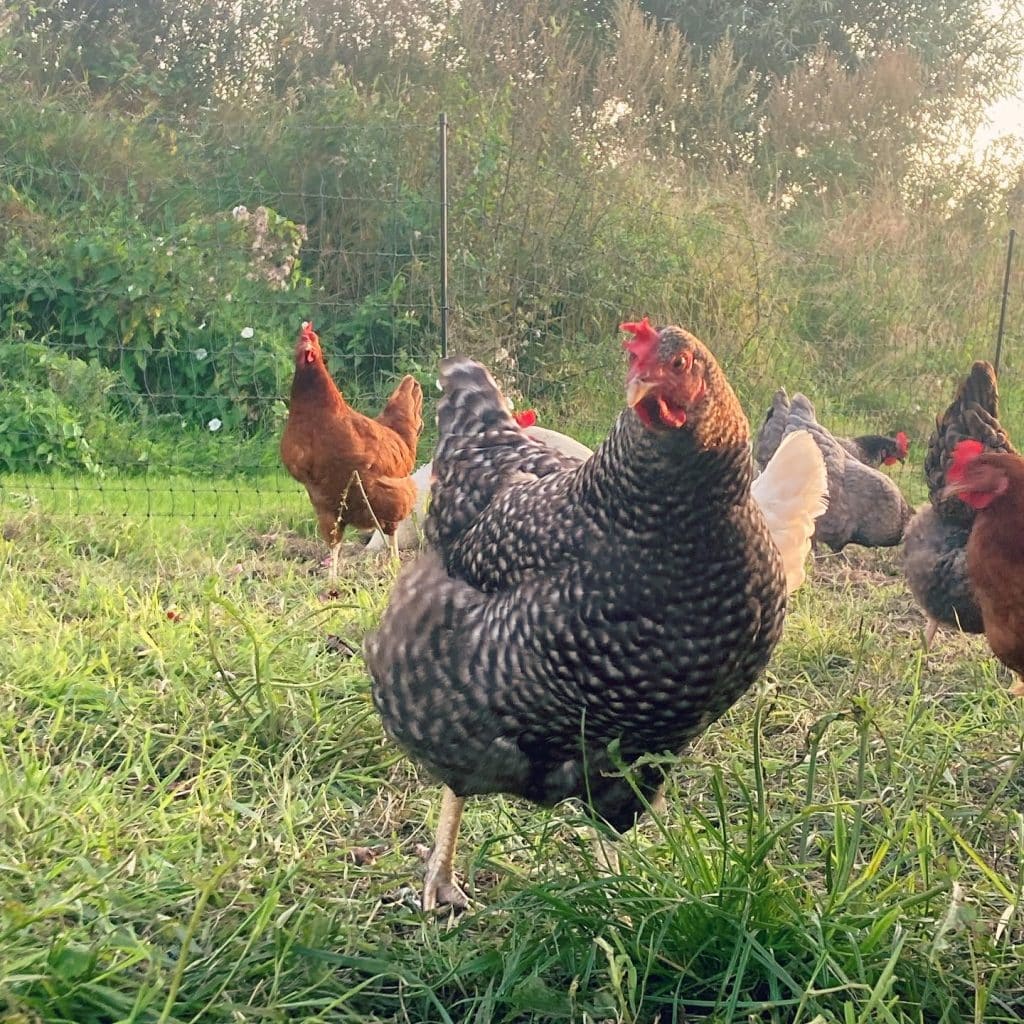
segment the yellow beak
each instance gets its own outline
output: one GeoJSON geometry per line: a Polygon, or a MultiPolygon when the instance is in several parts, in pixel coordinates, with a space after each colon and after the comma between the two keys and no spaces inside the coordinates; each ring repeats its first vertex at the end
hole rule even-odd
{"type": "Polygon", "coordinates": [[[634,407],[646,397],[656,387],[656,382],[641,378],[633,378],[627,382],[626,395],[627,404],[630,408],[634,407]]]}

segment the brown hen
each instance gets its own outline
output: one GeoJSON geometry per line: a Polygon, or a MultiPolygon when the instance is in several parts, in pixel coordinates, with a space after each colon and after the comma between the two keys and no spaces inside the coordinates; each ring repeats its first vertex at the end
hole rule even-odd
{"type": "MultiPolygon", "coordinates": [[[[948,484],[943,493],[943,498],[960,498],[974,513],[966,554],[968,576],[980,609],[985,636],[994,654],[1009,668],[1024,677],[1024,459],[1014,453],[986,451],[981,441],[965,440],[955,448],[953,462],[947,472],[948,484]]],[[[1023,678],[1014,683],[1011,693],[1024,697],[1023,678]]]]}
{"type": "Polygon", "coordinates": [[[403,378],[377,419],[372,419],[349,407],[327,370],[318,336],[309,323],[303,323],[297,342],[289,414],[280,445],[281,458],[288,472],[306,487],[323,536],[331,548],[330,579],[336,578],[340,546],[346,526],[367,530],[379,527],[388,537],[392,552],[397,556],[394,537],[398,524],[412,512],[417,490],[409,476],[415,464],[417,439],[422,429],[422,388],[411,375],[403,378]]]}

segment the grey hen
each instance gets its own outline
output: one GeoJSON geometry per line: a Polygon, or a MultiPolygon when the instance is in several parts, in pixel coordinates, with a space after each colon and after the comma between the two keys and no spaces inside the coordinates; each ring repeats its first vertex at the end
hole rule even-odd
{"type": "Polygon", "coordinates": [[[828,477],[828,509],[817,521],[814,539],[838,552],[849,543],[870,547],[898,546],[912,513],[897,485],[884,474],[860,461],[849,453],[830,432],[818,422],[813,405],[806,396],[797,392],[791,401],[783,436],[804,429],[813,436],[824,458],[828,477]]]}
{"type": "MultiPolygon", "coordinates": [[[[873,468],[904,462],[908,454],[909,444],[906,434],[901,431],[894,436],[870,434],[850,438],[835,436],[836,440],[843,449],[859,461],[873,468]]],[[[776,451],[786,431],[790,410],[790,401],[785,388],[781,387],[774,393],[772,405],[767,412],[754,442],[754,459],[759,468],[764,469],[776,451]]]]}
{"type": "MultiPolygon", "coordinates": [[[[373,697],[389,736],[447,786],[424,889],[424,908],[465,899],[452,881],[452,857],[465,797],[501,791],[547,806],[569,797],[582,797],[617,831],[628,829],[661,784],[661,771],[648,764],[636,768],[637,792],[615,767],[653,753],[679,751],[727,710],[762,672],[781,633],[786,595],[782,560],[751,493],[750,431],[737,399],[713,356],[699,340],[676,326],[657,332],[646,323],[630,325],[627,403],[608,438],[584,464],[531,440],[514,422],[492,378],[482,366],[464,358],[442,363],[435,478],[425,533],[432,548],[399,576],[379,628],[366,641],[366,662],[373,679],[373,697]]],[[[819,509],[820,490],[807,501],[819,509]]]]}

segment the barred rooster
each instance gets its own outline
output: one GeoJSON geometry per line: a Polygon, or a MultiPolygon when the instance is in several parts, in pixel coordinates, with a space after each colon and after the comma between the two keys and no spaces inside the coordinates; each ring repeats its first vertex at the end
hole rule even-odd
{"type": "MultiPolygon", "coordinates": [[[[819,457],[815,483],[764,499],[789,503],[789,520],[803,526],[784,540],[793,548],[784,560],[751,493],[752,469],[747,420],[717,361],[697,338],[676,326],[657,331],[646,321],[628,325],[627,408],[591,459],[581,463],[532,440],[516,424],[489,373],[477,363],[456,357],[442,363],[435,478],[426,527],[430,550],[399,575],[383,620],[364,645],[376,705],[389,736],[445,785],[435,845],[427,866],[422,907],[466,904],[451,872],[463,802],[469,796],[503,791],[545,806],[578,796],[619,833],[632,827],[645,802],[615,768],[651,753],[679,751],[736,702],[763,671],[781,633],[786,602],[785,562],[803,564],[824,487],[824,469],[819,457]]],[[[634,780],[644,798],[654,797],[663,781],[658,767],[638,765],[634,780]]]]}
{"type": "Polygon", "coordinates": [[[903,559],[904,572],[913,595],[926,614],[925,648],[929,648],[940,624],[975,635],[984,631],[982,615],[968,577],[967,546],[976,513],[973,507],[945,490],[956,447],[964,440],[978,441],[987,453],[1012,453],[1013,449],[998,419],[998,388],[994,369],[987,361],[974,361],[967,378],[962,381],[951,404],[942,415],[936,417],[936,426],[929,439],[924,467],[929,493],[929,502],[918,510],[908,525],[904,538],[903,559]]]}

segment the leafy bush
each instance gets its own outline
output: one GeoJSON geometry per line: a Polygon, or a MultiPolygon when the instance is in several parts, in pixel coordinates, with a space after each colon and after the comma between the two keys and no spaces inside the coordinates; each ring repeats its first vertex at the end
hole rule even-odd
{"type": "Polygon", "coordinates": [[[40,245],[18,232],[7,238],[0,267],[0,304],[17,316],[26,337],[37,339],[60,337],[63,347],[75,356],[118,372],[123,382],[122,396],[142,399],[144,410],[159,414],[172,412],[200,425],[217,416],[226,426],[250,432],[271,425],[271,404],[281,393],[289,372],[291,343],[298,317],[294,305],[309,293],[296,257],[303,235],[300,227],[264,209],[255,217],[228,214],[192,217],[165,236],[134,219],[52,227],[40,245]]]}
{"type": "Polygon", "coordinates": [[[111,460],[119,448],[124,452],[130,450],[129,433],[112,412],[110,398],[122,385],[118,375],[91,363],[57,353],[38,343],[0,344],[0,467],[6,470],[52,468],[100,473],[102,460],[111,460]]]}

